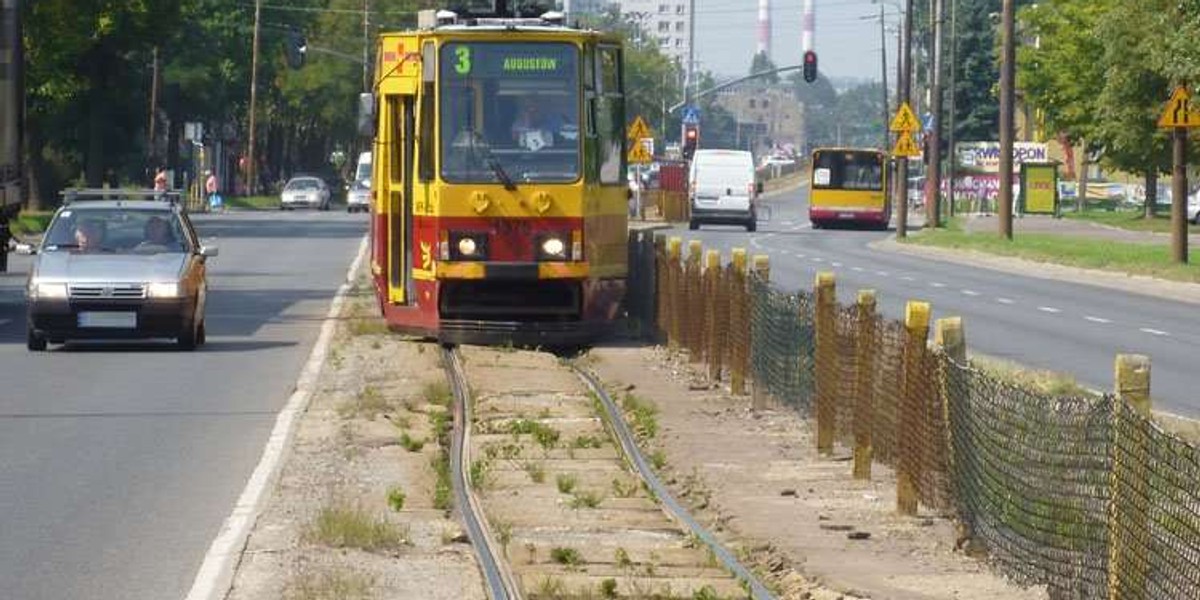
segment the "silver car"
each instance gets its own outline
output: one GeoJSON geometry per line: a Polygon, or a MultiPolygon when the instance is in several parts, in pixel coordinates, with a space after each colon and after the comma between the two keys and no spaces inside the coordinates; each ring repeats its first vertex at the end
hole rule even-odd
{"type": "Polygon", "coordinates": [[[289,180],[285,185],[281,194],[280,210],[291,210],[298,207],[307,207],[322,210],[328,210],[330,206],[331,192],[324,180],[318,177],[310,176],[297,176],[289,180]]]}
{"type": "Polygon", "coordinates": [[[173,338],[180,349],[191,350],[205,342],[206,260],[217,255],[217,247],[201,245],[185,212],[173,202],[135,199],[125,200],[74,201],[57,210],[39,247],[19,247],[17,251],[36,255],[27,284],[28,325],[27,344],[29,351],[44,351],[48,344],[78,339],[126,339],[173,338]]]}
{"type": "Polygon", "coordinates": [[[369,212],[371,195],[370,184],[369,180],[353,182],[347,192],[347,212],[353,213],[358,212],[369,212]]]}

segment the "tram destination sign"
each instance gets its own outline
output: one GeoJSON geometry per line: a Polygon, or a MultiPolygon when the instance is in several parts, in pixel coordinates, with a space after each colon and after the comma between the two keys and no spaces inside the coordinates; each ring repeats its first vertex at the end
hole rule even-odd
{"type": "Polygon", "coordinates": [[[577,51],[573,45],[561,43],[453,43],[446,46],[443,55],[443,61],[449,61],[449,71],[460,77],[485,78],[558,78],[574,76],[577,70],[577,51]]]}

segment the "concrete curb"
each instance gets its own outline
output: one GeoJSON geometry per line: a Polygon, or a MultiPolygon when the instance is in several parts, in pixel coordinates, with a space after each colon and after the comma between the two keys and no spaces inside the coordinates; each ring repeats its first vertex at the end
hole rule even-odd
{"type": "Polygon", "coordinates": [[[279,413],[260,460],[241,494],[210,547],[187,595],[185,600],[220,600],[226,597],[232,586],[235,571],[254,525],[264,506],[287,458],[300,418],[306,411],[313,395],[347,294],[366,255],[368,244],[364,236],[344,282],[336,293],[308,359],[300,373],[295,388],[286,405],[279,413]]]}
{"type": "Polygon", "coordinates": [[[1162,299],[1163,298],[1187,303],[1200,304],[1200,284],[1185,283],[1138,275],[1132,275],[1039,262],[969,250],[940,248],[900,243],[893,238],[867,244],[872,249],[898,253],[1041,279],[1075,283],[1162,299]]]}

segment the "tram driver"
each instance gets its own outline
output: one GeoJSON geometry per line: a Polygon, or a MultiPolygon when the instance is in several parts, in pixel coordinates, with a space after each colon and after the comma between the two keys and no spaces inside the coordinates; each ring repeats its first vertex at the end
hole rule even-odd
{"type": "Polygon", "coordinates": [[[553,147],[557,141],[572,142],[578,140],[578,128],[567,115],[565,110],[554,101],[553,96],[546,94],[529,94],[518,97],[516,115],[511,128],[512,139],[519,147],[534,151],[547,147],[553,147]]]}

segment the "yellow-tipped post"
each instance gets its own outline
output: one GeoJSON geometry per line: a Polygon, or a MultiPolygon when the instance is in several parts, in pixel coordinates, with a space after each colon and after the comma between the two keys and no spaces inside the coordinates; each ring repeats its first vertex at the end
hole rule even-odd
{"type": "MultiPolygon", "coordinates": [[[[752,377],[752,410],[766,410],[768,402],[768,396],[765,386],[765,382],[752,377]]],[[[753,272],[755,277],[764,284],[769,284],[770,278],[770,265],[769,256],[761,254],[753,255],[753,272]]],[[[749,297],[748,308],[752,323],[754,311],[754,303],[762,300],[752,293],[749,297]]],[[[750,355],[747,362],[751,364],[749,371],[753,372],[753,348],[750,348],[750,355]]]]}
{"type": "Polygon", "coordinates": [[[733,248],[732,253],[732,263],[734,274],[730,298],[731,315],[730,322],[730,336],[732,344],[731,353],[731,392],[735,395],[746,395],[746,365],[748,361],[749,319],[746,284],[747,262],[747,251],[743,248],[733,248]]]}
{"type": "MultiPolygon", "coordinates": [[[[1148,597],[1149,565],[1144,556],[1145,549],[1152,545],[1147,519],[1150,510],[1151,497],[1148,440],[1137,432],[1129,434],[1129,425],[1122,425],[1123,417],[1119,406],[1114,415],[1114,447],[1123,450],[1114,454],[1114,463],[1110,480],[1113,498],[1109,513],[1109,600],[1118,600],[1148,597]]],[[[1115,392],[1141,419],[1152,419],[1152,405],[1150,395],[1151,366],[1149,357],[1142,355],[1121,354],[1115,358],[1115,392]]]]}
{"type": "Polygon", "coordinates": [[[836,392],[838,384],[837,366],[836,313],[836,280],[833,272],[821,272],[816,275],[815,284],[816,309],[815,316],[815,355],[817,422],[817,447],[819,454],[826,455],[832,454],[834,441],[837,406],[836,392]]]}
{"type": "Polygon", "coordinates": [[[875,396],[873,382],[875,372],[876,298],[876,292],[872,290],[860,290],[857,296],[857,315],[858,327],[856,344],[857,368],[855,387],[854,426],[854,456],[853,475],[855,479],[870,480],[873,455],[873,431],[875,396]]]}
{"type": "Polygon", "coordinates": [[[709,250],[705,253],[704,262],[704,328],[702,344],[704,357],[707,364],[710,381],[717,381],[720,375],[719,350],[720,342],[717,338],[717,307],[719,303],[721,267],[720,251],[714,250],[709,250]]]}
{"type": "Polygon", "coordinates": [[[920,447],[911,433],[922,430],[923,411],[917,409],[921,406],[920,390],[917,379],[921,373],[921,364],[926,348],[931,309],[927,302],[909,301],[906,306],[905,323],[907,338],[904,349],[903,392],[903,401],[900,412],[899,435],[899,453],[897,463],[897,509],[902,515],[914,516],[918,513],[920,471],[923,461],[919,453],[920,447]]]}

